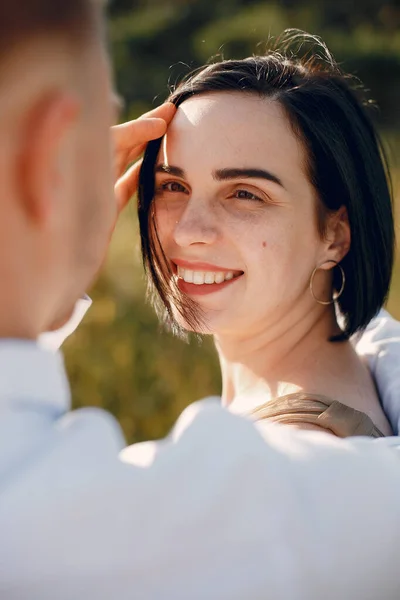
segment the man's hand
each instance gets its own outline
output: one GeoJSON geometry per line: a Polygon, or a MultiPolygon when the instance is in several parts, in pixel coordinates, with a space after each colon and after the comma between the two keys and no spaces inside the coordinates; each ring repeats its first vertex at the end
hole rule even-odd
{"type": "Polygon", "coordinates": [[[171,103],[166,103],[143,115],[137,119],[112,128],[115,148],[115,165],[116,175],[115,194],[116,196],[118,215],[137,190],[139,173],[142,160],[138,160],[149,141],[162,137],[166,132],[168,126],[176,112],[175,106],[171,103]],[[134,161],[138,161],[127,170],[128,166],[134,161]]]}
{"type": "MultiPolygon", "coordinates": [[[[143,152],[148,142],[163,136],[166,132],[169,124],[175,115],[176,109],[172,103],[166,103],[143,115],[138,119],[116,126],[112,128],[115,150],[115,171],[116,175],[115,194],[117,205],[117,213],[119,214],[137,190],[141,160],[137,160],[143,152]],[[138,161],[129,168],[134,161],[138,161]]],[[[75,328],[77,323],[71,323],[71,318],[79,307],[81,314],[79,321],[90,304],[89,298],[82,300],[63,315],[57,316],[49,327],[48,332],[58,331],[68,323],[75,328]]],[[[65,332],[61,331],[56,336],[46,333],[42,341],[45,347],[58,348],[64,338],[69,334],[69,330],[65,332]]]]}

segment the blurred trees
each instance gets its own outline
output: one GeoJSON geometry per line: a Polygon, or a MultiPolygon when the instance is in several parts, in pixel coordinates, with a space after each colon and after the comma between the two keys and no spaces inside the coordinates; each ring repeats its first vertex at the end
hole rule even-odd
{"type": "Polygon", "coordinates": [[[110,17],[110,33],[116,63],[118,88],[127,100],[133,113],[157,99],[164,99],[167,93],[167,82],[174,84],[183,73],[208,61],[211,56],[222,53],[225,58],[243,57],[262,49],[262,45],[270,35],[276,36],[289,26],[320,34],[339,61],[369,85],[382,110],[385,125],[400,127],[400,1],[365,0],[350,2],[343,0],[283,0],[272,2],[257,0],[165,0],[135,1],[119,0],[111,4],[110,17]]]}
{"type": "MultiPolygon", "coordinates": [[[[274,2],[254,0],[115,0],[110,4],[110,41],[115,66],[117,88],[127,102],[125,118],[132,118],[165,99],[169,85],[174,85],[182,75],[209,60],[211,56],[222,54],[225,58],[238,58],[262,51],[269,36],[278,34],[288,27],[300,28],[321,36],[344,68],[358,75],[367,85],[380,107],[379,122],[387,140],[393,143],[393,152],[399,147],[400,111],[400,0],[362,0],[356,3],[345,0],[282,0],[274,2]]],[[[164,436],[186,404],[201,397],[220,392],[219,369],[211,340],[187,344],[160,330],[151,307],[144,302],[145,288],[139,256],[135,209],[131,205],[118,226],[104,273],[92,294],[95,301],[83,324],[65,346],[67,365],[71,377],[75,406],[102,406],[118,417],[129,442],[164,436]]],[[[400,276],[394,280],[390,309],[400,318],[400,276]]]]}

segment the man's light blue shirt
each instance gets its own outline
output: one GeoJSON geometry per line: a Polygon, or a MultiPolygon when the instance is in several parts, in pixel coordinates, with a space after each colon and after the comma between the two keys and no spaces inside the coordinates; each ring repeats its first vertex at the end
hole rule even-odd
{"type": "Polygon", "coordinates": [[[255,600],[267,597],[286,600],[399,598],[400,572],[397,567],[398,537],[400,530],[400,465],[396,437],[373,441],[363,438],[341,440],[323,433],[296,431],[277,425],[258,426],[221,408],[213,399],[195,404],[185,410],[167,440],[136,445],[122,451],[125,442],[113,417],[93,408],[70,412],[70,394],[61,356],[44,350],[32,342],[6,340],[0,341],[0,598],[7,600],[69,600],[182,599],[255,600]]]}

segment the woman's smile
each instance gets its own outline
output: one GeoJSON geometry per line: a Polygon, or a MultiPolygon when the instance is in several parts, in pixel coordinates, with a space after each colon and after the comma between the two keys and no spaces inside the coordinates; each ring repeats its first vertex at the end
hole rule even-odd
{"type": "Polygon", "coordinates": [[[180,290],[187,295],[205,295],[219,291],[228,285],[235,282],[244,274],[243,271],[221,267],[208,263],[192,262],[176,259],[172,259],[173,271],[177,279],[177,283],[180,290]]]}

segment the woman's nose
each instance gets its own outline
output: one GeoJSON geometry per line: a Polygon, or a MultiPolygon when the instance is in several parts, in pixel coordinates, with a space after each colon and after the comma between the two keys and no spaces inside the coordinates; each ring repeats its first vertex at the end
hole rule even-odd
{"type": "Polygon", "coordinates": [[[184,212],[181,215],[175,226],[174,233],[174,239],[176,244],[183,247],[195,244],[211,244],[215,242],[218,236],[217,222],[210,206],[203,204],[201,206],[197,205],[193,202],[189,201],[184,212]]]}

